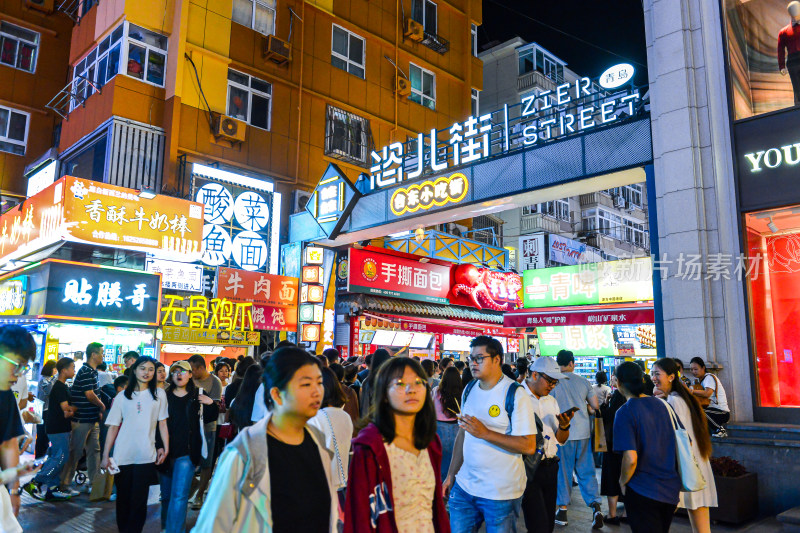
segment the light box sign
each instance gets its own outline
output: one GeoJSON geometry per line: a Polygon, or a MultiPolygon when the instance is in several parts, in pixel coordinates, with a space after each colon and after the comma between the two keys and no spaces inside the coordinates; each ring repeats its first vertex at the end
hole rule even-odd
{"type": "Polygon", "coordinates": [[[160,257],[169,257],[192,261],[201,258],[203,205],[159,194],[154,199],[142,199],[134,190],[68,176],[64,176],[32,197],[0,216],[0,264],[20,258],[62,241],[79,242],[152,253],[160,257]]]}
{"type": "Polygon", "coordinates": [[[162,287],[166,289],[180,290],[192,292],[203,292],[203,269],[202,265],[192,264],[156,259],[150,257],[146,258],[145,271],[151,273],[159,273],[162,277],[162,287]]]}
{"type": "Polygon", "coordinates": [[[27,307],[27,289],[28,277],[23,275],[0,282],[0,315],[21,315],[25,314],[27,307]]]}
{"type": "Polygon", "coordinates": [[[351,248],[349,254],[348,292],[361,293],[435,303],[448,303],[448,293],[450,289],[450,267],[429,263],[423,263],[402,257],[351,248]]]}
{"type": "Polygon", "coordinates": [[[164,326],[162,329],[162,338],[163,342],[183,343],[203,345],[227,345],[231,346],[246,345],[251,345],[258,346],[260,343],[260,333],[255,331],[234,331],[214,329],[193,328],[170,326],[164,326]]]}
{"type": "Polygon", "coordinates": [[[317,222],[324,233],[330,238],[335,238],[358,200],[360,194],[337,165],[330,163],[306,204],[305,208],[317,222]]]}
{"type": "Polygon", "coordinates": [[[101,321],[157,325],[159,321],[159,304],[161,292],[161,275],[112,267],[48,260],[45,264],[49,264],[49,275],[43,316],[51,318],[67,318],[76,320],[101,321]]]}
{"type": "Polygon", "coordinates": [[[225,298],[234,302],[251,302],[256,305],[276,307],[297,307],[298,283],[297,278],[247,271],[224,267],[220,267],[218,271],[216,292],[217,298],[225,298]]]}
{"type": "Polygon", "coordinates": [[[602,73],[599,79],[599,85],[604,88],[609,90],[616,89],[632,82],[636,71],[632,65],[626,63],[622,63],[610,67],[602,73]]]}
{"type": "Polygon", "coordinates": [[[562,306],[649,301],[653,300],[652,269],[652,260],[648,257],[629,260],[614,261],[525,271],[523,275],[523,303],[525,308],[554,307],[562,306]]]}
{"type": "Polygon", "coordinates": [[[637,325],[597,325],[575,326],[546,326],[537,328],[540,353],[544,356],[556,356],[558,352],[563,349],[573,351],[576,356],[610,356],[615,355],[656,356],[655,339],[655,326],[651,324],[641,324],[637,325]]]}
{"type": "Polygon", "coordinates": [[[519,262],[521,271],[544,268],[546,267],[546,260],[545,237],[544,233],[539,235],[521,236],[519,239],[519,262]]]}
{"type": "Polygon", "coordinates": [[[489,269],[479,268],[471,264],[463,264],[452,267],[451,289],[448,298],[451,304],[468,306],[496,311],[507,311],[515,309],[521,306],[518,294],[522,286],[522,280],[518,274],[493,271],[489,269]]]}
{"type": "Polygon", "coordinates": [[[281,331],[297,331],[298,317],[298,312],[297,307],[278,307],[254,305],[252,313],[254,326],[258,330],[281,331]]]}
{"type": "Polygon", "coordinates": [[[426,211],[434,207],[440,207],[450,204],[460,203],[467,195],[469,191],[469,181],[463,173],[456,173],[449,176],[442,176],[432,181],[428,180],[402,188],[394,189],[390,201],[390,209],[395,216],[401,216],[407,213],[414,213],[421,210],[426,211]]]}

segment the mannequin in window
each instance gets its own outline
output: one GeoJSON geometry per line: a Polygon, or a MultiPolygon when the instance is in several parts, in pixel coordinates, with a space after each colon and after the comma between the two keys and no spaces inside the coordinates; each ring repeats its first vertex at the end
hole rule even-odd
{"type": "Polygon", "coordinates": [[[787,10],[791,18],[790,24],[780,30],[778,38],[778,63],[781,74],[784,75],[788,74],[792,83],[794,96],[794,105],[800,104],[800,2],[796,1],[792,1],[787,6],[787,10]]]}

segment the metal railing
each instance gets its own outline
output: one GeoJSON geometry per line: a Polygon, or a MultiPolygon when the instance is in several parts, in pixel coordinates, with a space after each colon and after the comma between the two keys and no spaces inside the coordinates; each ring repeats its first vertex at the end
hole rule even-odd
{"type": "Polygon", "coordinates": [[[372,138],[369,121],[356,115],[328,105],[325,144],[325,155],[365,168],[369,165],[369,155],[373,148],[372,138]]]}
{"type": "Polygon", "coordinates": [[[74,23],[79,24],[81,19],[94,5],[99,4],[99,0],[64,0],[58,5],[57,10],[65,14],[72,19],[74,23]]]}
{"type": "Polygon", "coordinates": [[[443,37],[439,35],[425,31],[424,34],[424,39],[420,42],[424,45],[436,52],[440,54],[444,54],[449,51],[449,41],[443,37]]]}
{"type": "Polygon", "coordinates": [[[102,88],[97,86],[95,83],[82,75],[76,75],[74,79],[71,81],[52,98],[44,107],[51,110],[67,121],[70,111],[79,105],[85,106],[85,102],[88,97],[87,92],[83,89],[87,83],[98,93],[102,93],[102,88]],[[75,80],[81,80],[86,83],[81,84],[81,90],[75,90],[75,87],[79,85],[75,80]]]}
{"type": "Polygon", "coordinates": [[[521,92],[526,91],[532,88],[537,87],[541,88],[545,90],[555,91],[556,86],[556,82],[539,71],[535,70],[518,76],[517,83],[517,90],[521,92]]]}

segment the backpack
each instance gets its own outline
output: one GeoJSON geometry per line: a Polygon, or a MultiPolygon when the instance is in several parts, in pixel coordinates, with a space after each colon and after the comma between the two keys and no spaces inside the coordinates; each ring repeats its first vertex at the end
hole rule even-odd
{"type": "MultiPolygon", "coordinates": [[[[543,423],[539,416],[534,412],[535,422],[537,430],[536,439],[536,452],[532,455],[522,455],[523,461],[525,465],[527,476],[530,481],[533,477],[544,454],[544,446],[543,423]]],[[[514,410],[515,396],[517,389],[523,386],[513,380],[507,391],[504,406],[508,416],[509,424],[506,434],[511,434],[513,425],[512,416],[514,410]]],[[[465,407],[468,396],[472,389],[479,380],[474,379],[465,386],[462,404],[465,407]]]]}

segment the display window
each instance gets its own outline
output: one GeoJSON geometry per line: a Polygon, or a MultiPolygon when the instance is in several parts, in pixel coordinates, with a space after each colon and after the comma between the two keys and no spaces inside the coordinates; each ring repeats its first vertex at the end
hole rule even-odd
{"type": "Polygon", "coordinates": [[[800,360],[794,361],[795,354],[800,357],[800,262],[800,205],[745,214],[746,245],[749,258],[746,279],[748,290],[748,309],[753,352],[755,359],[757,394],[758,402],[761,407],[800,407],[800,360]]]}

